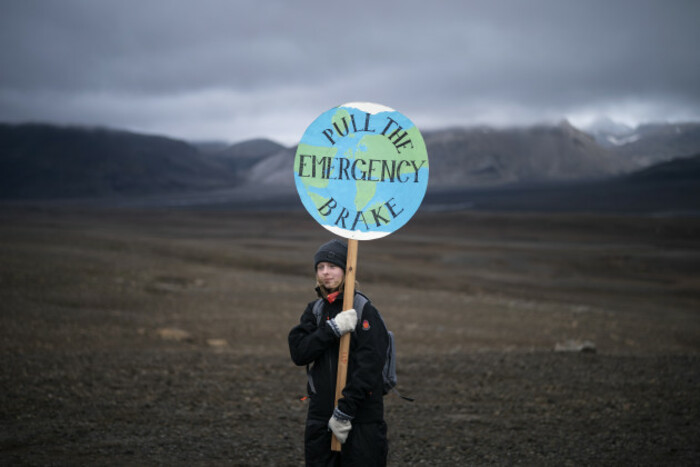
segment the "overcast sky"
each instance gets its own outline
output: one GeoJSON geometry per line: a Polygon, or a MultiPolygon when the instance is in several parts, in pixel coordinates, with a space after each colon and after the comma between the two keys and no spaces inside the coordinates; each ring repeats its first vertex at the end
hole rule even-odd
{"type": "Polygon", "coordinates": [[[106,126],[193,140],[239,141],[262,136],[289,145],[295,144],[312,121],[326,110],[349,101],[370,101],[390,106],[410,118],[421,130],[478,124],[523,125],[567,119],[580,127],[603,115],[630,125],[659,121],[700,121],[700,0],[502,1],[370,1],[102,0],[0,0],[0,122],[42,121],[55,123],[106,126]]]}

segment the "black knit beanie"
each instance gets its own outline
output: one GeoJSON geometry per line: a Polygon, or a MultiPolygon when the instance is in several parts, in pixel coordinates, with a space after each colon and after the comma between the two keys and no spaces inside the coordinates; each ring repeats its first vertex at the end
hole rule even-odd
{"type": "Polygon", "coordinates": [[[333,239],[320,247],[314,256],[314,271],[320,262],[328,262],[336,265],[344,269],[346,268],[347,250],[347,246],[337,239],[333,239]]]}

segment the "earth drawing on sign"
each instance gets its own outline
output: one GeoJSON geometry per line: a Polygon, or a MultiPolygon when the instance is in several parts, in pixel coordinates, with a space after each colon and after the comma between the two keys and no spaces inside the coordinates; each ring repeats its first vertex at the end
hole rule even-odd
{"type": "Polygon", "coordinates": [[[348,103],[332,109],[320,115],[306,130],[297,149],[294,164],[294,175],[296,187],[305,208],[322,226],[339,236],[359,240],[369,240],[383,237],[395,231],[406,223],[418,209],[427,189],[429,170],[426,146],[417,127],[402,114],[388,107],[371,103],[348,103]]]}

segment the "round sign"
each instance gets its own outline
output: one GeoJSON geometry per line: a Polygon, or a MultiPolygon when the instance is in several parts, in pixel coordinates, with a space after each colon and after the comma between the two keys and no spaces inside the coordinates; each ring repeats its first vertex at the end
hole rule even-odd
{"type": "Polygon", "coordinates": [[[294,164],[294,175],[296,187],[305,208],[322,226],[339,236],[359,240],[369,240],[383,237],[395,231],[406,223],[419,208],[427,188],[429,171],[427,151],[421,134],[409,119],[400,113],[386,106],[370,103],[347,103],[321,114],[306,130],[297,149],[294,164]]]}

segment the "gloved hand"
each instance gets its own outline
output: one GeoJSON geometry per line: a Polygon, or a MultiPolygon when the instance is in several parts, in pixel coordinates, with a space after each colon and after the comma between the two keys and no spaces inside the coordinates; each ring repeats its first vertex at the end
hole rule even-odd
{"type": "Polygon", "coordinates": [[[336,336],[340,337],[345,334],[354,330],[357,324],[357,312],[353,309],[348,309],[350,310],[343,311],[337,314],[335,318],[328,321],[327,322],[331,327],[336,336]]]}
{"type": "Polygon", "coordinates": [[[328,426],[341,444],[344,444],[347,438],[352,427],[351,422],[352,418],[341,411],[336,407],[334,410],[333,415],[329,421],[328,426]]]}

